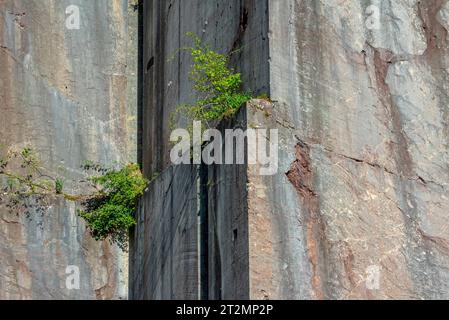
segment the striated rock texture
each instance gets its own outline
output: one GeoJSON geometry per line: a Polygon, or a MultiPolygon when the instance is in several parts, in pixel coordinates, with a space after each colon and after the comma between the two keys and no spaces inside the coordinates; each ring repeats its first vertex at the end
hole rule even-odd
{"type": "Polygon", "coordinates": [[[196,0],[148,0],[143,2],[143,56],[142,143],[143,151],[142,156],[143,170],[149,176],[157,172],[161,172],[170,165],[169,150],[172,145],[169,140],[170,134],[170,117],[177,105],[194,101],[195,97],[188,76],[191,64],[191,58],[188,52],[180,49],[192,45],[191,39],[186,36],[186,32],[193,32],[220,53],[230,53],[240,49],[232,55],[233,64],[241,71],[247,88],[260,93],[268,93],[268,43],[267,32],[268,28],[267,13],[268,6],[266,0],[216,0],[212,1],[196,0]]]}
{"type": "Polygon", "coordinates": [[[136,215],[137,225],[131,234],[130,241],[130,262],[129,266],[130,274],[129,299],[137,300],[178,299],[185,299],[194,300],[198,298],[198,261],[197,200],[197,167],[188,165],[172,167],[159,176],[156,181],[151,184],[142,199],[136,215]]]}
{"type": "MultiPolygon", "coordinates": [[[[236,45],[244,50],[233,62],[243,74],[247,88],[259,93],[268,92],[275,104],[260,101],[247,111],[247,126],[279,129],[279,171],[273,176],[259,176],[257,168],[249,166],[244,174],[213,167],[209,173],[211,189],[205,194],[213,200],[208,207],[208,234],[200,236],[201,245],[206,246],[209,257],[200,256],[200,264],[201,291],[211,298],[229,298],[245,296],[263,299],[375,299],[445,299],[449,298],[449,45],[449,4],[447,0],[382,0],[364,1],[320,0],[200,1],[146,1],[144,16],[162,18],[144,26],[144,62],[147,67],[144,90],[153,100],[144,98],[143,145],[151,150],[143,156],[146,173],[160,171],[168,167],[168,115],[175,105],[193,98],[184,74],[189,62],[182,54],[177,54],[174,64],[167,64],[167,58],[186,43],[180,35],[193,30],[220,52],[229,52],[236,45]],[[247,221],[235,226],[241,217],[244,210],[247,221]],[[234,242],[242,235],[247,243],[234,242]],[[248,188],[242,192],[239,187],[244,182],[248,188]],[[204,289],[204,278],[209,282],[204,289]]],[[[151,224],[152,209],[140,213],[151,224]]],[[[139,271],[151,272],[151,265],[139,271]]]]}
{"type": "MultiPolygon", "coordinates": [[[[135,160],[136,146],[136,114],[137,14],[127,0],[70,0],[59,1],[7,0],[0,3],[0,145],[21,147],[30,146],[38,152],[46,168],[62,174],[69,179],[81,177],[80,166],[85,159],[105,163],[135,160]],[[80,30],[66,29],[66,8],[70,5],[78,6],[80,13],[80,30]]],[[[127,297],[127,256],[107,242],[99,243],[92,239],[81,220],[76,214],[76,205],[56,199],[51,207],[43,213],[31,212],[29,217],[9,213],[4,207],[0,207],[0,299],[110,299],[127,297]],[[80,290],[68,290],[66,286],[66,266],[78,266],[80,273],[80,290]]]]}
{"type": "Polygon", "coordinates": [[[449,297],[449,221],[449,87],[448,2],[441,0],[413,1],[270,1],[270,83],[272,99],[277,101],[272,115],[287,128],[280,156],[280,170],[288,174],[284,177],[278,176],[269,186],[283,185],[282,191],[275,187],[268,194],[271,213],[277,216],[274,223],[282,232],[273,233],[275,255],[272,292],[274,297],[318,298],[401,298],[424,299],[449,297]],[[370,4],[379,8],[379,28],[373,28],[365,11],[370,4]]]}

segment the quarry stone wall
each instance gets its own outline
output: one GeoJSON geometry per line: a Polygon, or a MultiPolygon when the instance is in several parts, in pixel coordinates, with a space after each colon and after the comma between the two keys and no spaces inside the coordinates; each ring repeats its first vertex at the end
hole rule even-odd
{"type": "MultiPolygon", "coordinates": [[[[276,0],[232,1],[146,1],[144,15],[148,18],[144,30],[144,62],[147,67],[144,86],[143,121],[143,165],[147,174],[169,170],[168,116],[177,104],[195,99],[186,76],[190,61],[181,53],[176,53],[175,63],[166,60],[184,44],[183,33],[193,30],[220,52],[229,52],[237,42],[243,53],[232,62],[244,76],[246,88],[258,93],[268,93],[273,103],[259,101],[257,108],[246,108],[246,126],[279,129],[279,170],[274,176],[259,176],[255,167],[247,166],[238,174],[232,169],[209,167],[207,176],[212,187],[198,197],[208,196],[207,257],[201,247],[205,245],[200,237],[197,250],[206,267],[200,261],[199,278],[204,280],[202,271],[207,270],[207,290],[199,284],[202,297],[216,298],[301,299],[405,299],[448,299],[449,234],[448,230],[449,198],[449,126],[448,54],[449,4],[447,0],[355,1],[276,0]],[[241,235],[244,241],[234,243],[241,235]]],[[[150,210],[138,213],[148,221],[159,212],[150,210]]],[[[149,263],[138,272],[151,273],[153,265],[149,259],[149,263]]]]}
{"type": "MultiPolygon", "coordinates": [[[[136,161],[137,111],[137,13],[131,3],[125,0],[97,0],[93,1],[73,0],[0,0],[0,144],[5,147],[31,147],[38,153],[45,168],[63,176],[69,181],[83,177],[79,167],[86,159],[106,164],[123,161],[136,161]],[[67,19],[75,13],[68,6],[76,6],[79,10],[79,29],[67,29],[67,19]]],[[[44,213],[34,210],[29,215],[12,213],[0,205],[0,299],[127,299],[128,256],[107,242],[96,242],[89,234],[81,218],[77,217],[75,204],[56,199],[44,213]],[[69,290],[66,285],[68,266],[75,266],[79,269],[80,290],[69,290]]],[[[77,21],[70,20],[70,27],[77,21]]]]}
{"type": "Polygon", "coordinates": [[[267,36],[268,26],[268,2],[264,0],[216,0],[212,1],[192,0],[169,0],[165,1],[149,0],[143,2],[142,59],[143,76],[142,103],[142,160],[144,172],[149,176],[163,171],[170,165],[169,152],[171,144],[169,140],[170,134],[170,116],[179,104],[192,102],[195,98],[188,76],[191,60],[188,52],[180,49],[193,44],[192,40],[186,36],[186,32],[193,32],[219,52],[230,53],[238,49],[238,52],[232,55],[232,65],[242,73],[246,88],[259,93],[269,93],[268,63],[268,40],[267,36]]]}
{"type": "Polygon", "coordinates": [[[197,182],[198,176],[196,167],[189,165],[181,165],[174,167],[170,167],[151,184],[142,199],[136,216],[137,224],[132,233],[130,241],[130,279],[129,298],[139,300],[145,299],[149,300],[186,299],[194,300],[198,299],[199,290],[198,285],[198,255],[197,182]]]}
{"type": "Polygon", "coordinates": [[[449,184],[448,89],[448,1],[433,0],[423,1],[288,1],[270,1],[270,95],[276,101],[272,117],[290,133],[280,148],[280,172],[288,172],[287,178],[279,176],[274,183],[278,188],[268,189],[267,194],[271,215],[283,232],[273,232],[276,271],[272,275],[278,288],[274,296],[304,298],[380,298],[441,299],[448,298],[449,292],[447,267],[449,262],[447,219],[449,213],[448,188],[449,184]],[[371,4],[378,12],[379,23],[371,24],[372,13],[367,9],[371,4]]]}

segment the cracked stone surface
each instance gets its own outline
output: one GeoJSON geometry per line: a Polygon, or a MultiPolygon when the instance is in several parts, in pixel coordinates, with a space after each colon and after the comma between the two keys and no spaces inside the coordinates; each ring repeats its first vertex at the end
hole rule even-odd
{"type": "MultiPolygon", "coordinates": [[[[232,186],[247,182],[247,194],[241,197],[226,179],[234,175],[224,174],[215,182],[223,187],[214,196],[218,201],[213,211],[222,227],[210,231],[209,237],[219,239],[211,245],[215,260],[209,275],[213,282],[215,296],[237,297],[233,283],[237,275],[248,272],[250,297],[261,299],[391,299],[449,299],[449,92],[448,88],[449,58],[449,4],[447,0],[319,0],[217,1],[213,3],[200,1],[146,1],[145,47],[144,62],[147,66],[144,85],[148,93],[144,100],[144,145],[151,150],[144,156],[144,170],[148,173],[168,168],[168,115],[176,104],[192,101],[192,90],[185,77],[190,61],[179,52],[173,64],[165,63],[167,57],[186,43],[178,36],[188,31],[196,31],[219,52],[230,52],[238,43],[244,50],[231,61],[243,76],[246,87],[257,93],[268,93],[275,104],[255,100],[256,108],[247,109],[248,127],[279,128],[279,172],[273,176],[259,176],[257,168],[250,166],[232,186]],[[233,230],[229,226],[237,220],[226,214],[233,203],[231,199],[240,199],[241,207],[231,211],[247,210],[249,261],[248,268],[226,264],[240,254],[235,248],[233,230]],[[156,14],[163,19],[149,19],[156,14]]],[[[156,278],[156,285],[170,286],[169,279],[156,278]]]]}
{"type": "MultiPolygon", "coordinates": [[[[135,160],[136,123],[136,67],[137,15],[125,0],[111,0],[88,1],[77,0],[51,1],[7,0],[0,3],[0,145],[21,147],[30,146],[39,153],[46,168],[61,173],[68,178],[80,178],[79,169],[84,160],[91,160],[106,163],[135,160]],[[65,28],[66,8],[70,5],[77,5],[80,9],[80,30],[69,30],[65,28]]],[[[114,299],[127,297],[127,255],[107,242],[98,243],[91,238],[82,220],[77,216],[75,204],[56,200],[43,216],[33,211],[29,217],[9,213],[4,207],[0,207],[0,299],[114,299]],[[70,265],[78,266],[80,273],[80,290],[68,290],[66,286],[66,268],[70,265]]]]}
{"type": "Polygon", "coordinates": [[[272,234],[276,244],[274,265],[272,293],[273,297],[320,298],[378,298],[447,299],[449,295],[449,221],[449,162],[448,17],[449,2],[440,0],[418,1],[287,1],[271,1],[270,55],[271,59],[271,98],[277,102],[272,111],[277,123],[288,123],[288,128],[282,127],[280,166],[284,173],[291,172],[293,163],[298,160],[298,148],[307,155],[308,188],[316,196],[307,198],[291,177],[278,176],[262,183],[273,189],[268,195],[272,214],[278,218],[273,222],[281,232],[272,234]],[[365,23],[365,10],[370,4],[377,5],[380,15],[380,29],[370,30],[365,23]],[[370,270],[379,269],[378,286],[370,286],[370,270]],[[297,270],[305,270],[297,276],[297,270]],[[291,187],[286,184],[290,177],[291,187]]]}

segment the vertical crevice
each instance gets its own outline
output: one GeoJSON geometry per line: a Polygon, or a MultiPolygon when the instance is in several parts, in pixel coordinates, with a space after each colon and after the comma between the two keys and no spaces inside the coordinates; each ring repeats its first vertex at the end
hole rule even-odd
{"type": "Polygon", "coordinates": [[[208,166],[202,163],[199,167],[200,190],[199,195],[200,199],[199,204],[199,240],[200,262],[199,272],[200,286],[200,300],[208,300],[209,298],[209,251],[208,239],[209,235],[208,206],[208,166]]]}
{"type": "Polygon", "coordinates": [[[143,0],[140,0],[137,5],[138,15],[138,69],[137,98],[137,114],[138,118],[137,123],[137,163],[143,168],[143,106],[143,88],[144,78],[143,37],[144,30],[143,25],[143,0]]]}
{"type": "Polygon", "coordinates": [[[321,300],[330,297],[326,285],[328,278],[327,263],[329,254],[328,245],[326,237],[325,224],[321,215],[319,195],[315,191],[315,181],[314,170],[312,166],[311,151],[309,146],[301,141],[299,141],[296,147],[296,159],[292,164],[286,175],[289,181],[294,187],[302,204],[302,218],[304,222],[305,230],[305,242],[312,270],[312,276],[311,280],[314,293],[314,298],[321,300]]]}
{"type": "MultiPolygon", "coordinates": [[[[267,76],[266,83],[266,92],[270,97],[272,96],[271,89],[271,55],[270,51],[271,49],[269,36],[270,38],[270,21],[271,23],[270,14],[270,2],[269,0],[265,0],[265,27],[263,31],[263,35],[262,38],[266,52],[265,54],[266,56],[266,62],[267,60],[266,67],[265,65],[266,70],[265,72],[267,76]]],[[[264,92],[260,92],[261,95],[264,92]]]]}
{"type": "Polygon", "coordinates": [[[152,141],[154,156],[155,161],[152,166],[153,172],[160,172],[163,168],[163,144],[161,143],[163,140],[164,121],[160,121],[164,118],[165,94],[165,72],[166,50],[166,35],[167,29],[166,25],[167,21],[166,9],[164,1],[157,1],[157,9],[159,20],[157,23],[156,33],[156,46],[155,50],[156,54],[156,64],[154,69],[156,82],[155,88],[156,92],[154,93],[156,98],[153,102],[153,110],[155,110],[155,114],[153,117],[154,135],[152,141]]]}
{"type": "MultiPolygon", "coordinates": [[[[138,66],[137,73],[137,162],[142,169],[143,167],[143,153],[142,149],[143,143],[143,83],[144,76],[143,45],[143,0],[139,0],[135,8],[138,12],[138,29],[137,68],[138,66]]],[[[136,230],[137,226],[132,226],[129,231],[129,242],[128,275],[128,298],[131,300],[138,298],[133,294],[137,291],[135,287],[135,282],[132,278],[133,272],[136,265],[134,252],[136,252],[135,243],[136,230]]],[[[134,218],[138,221],[137,209],[134,213],[134,218]]]]}

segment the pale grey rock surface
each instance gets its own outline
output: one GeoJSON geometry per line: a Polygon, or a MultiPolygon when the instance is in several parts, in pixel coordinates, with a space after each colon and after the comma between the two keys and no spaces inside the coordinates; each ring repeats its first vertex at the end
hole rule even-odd
{"type": "MultiPolygon", "coordinates": [[[[5,146],[30,146],[38,152],[46,168],[62,174],[68,179],[81,178],[80,165],[87,159],[107,164],[116,161],[136,161],[136,96],[137,14],[127,0],[74,0],[54,1],[8,0],[0,3],[0,143],[5,146]],[[70,5],[77,5],[80,10],[80,30],[68,30],[65,25],[66,9],[70,5]]],[[[56,200],[43,216],[33,211],[30,216],[10,214],[4,207],[0,207],[0,299],[122,299],[127,297],[127,255],[107,242],[96,242],[91,238],[81,218],[77,217],[75,204],[56,200]],[[80,271],[80,290],[67,290],[66,285],[66,268],[69,264],[78,266],[80,271]]]]}
{"type": "MultiPolygon", "coordinates": [[[[301,276],[301,281],[291,281],[289,276],[272,275],[283,283],[273,296],[304,298],[447,298],[449,294],[447,266],[449,262],[447,221],[449,172],[448,161],[448,81],[447,64],[448,50],[446,22],[447,1],[346,1],[332,8],[329,1],[292,1],[270,1],[271,98],[277,101],[273,113],[283,122],[288,122],[290,132],[282,146],[286,151],[280,155],[283,170],[295,159],[294,147],[298,138],[302,142],[301,153],[309,153],[308,171],[314,179],[306,187],[313,191],[315,210],[310,210],[311,200],[301,193],[297,204],[280,200],[281,194],[269,194],[273,214],[282,211],[281,225],[296,224],[274,252],[282,252],[289,242],[292,248],[280,255],[275,264],[286,265],[290,275],[299,269],[311,270],[301,276]],[[365,9],[371,4],[379,7],[380,29],[367,29],[365,9]],[[379,270],[379,286],[372,287],[366,282],[373,267],[379,270]],[[285,284],[305,281],[311,284],[310,288],[299,286],[285,293],[285,284]],[[305,231],[302,227],[308,216],[315,213],[317,219],[305,231]],[[293,258],[297,250],[306,254],[309,259],[293,258]],[[292,258],[300,267],[290,264],[292,258]],[[301,241],[302,245],[292,245],[296,241],[301,241]]],[[[290,188],[279,178],[275,185],[290,188]]]]}

